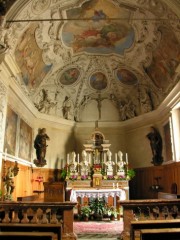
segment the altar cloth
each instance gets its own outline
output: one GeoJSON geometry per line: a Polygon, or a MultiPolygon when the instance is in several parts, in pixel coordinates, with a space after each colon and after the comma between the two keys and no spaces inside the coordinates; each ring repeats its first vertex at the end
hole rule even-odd
{"type": "Polygon", "coordinates": [[[108,198],[110,196],[114,198],[119,197],[120,200],[126,200],[126,194],[125,190],[121,189],[81,189],[77,190],[73,189],[71,190],[70,201],[73,202],[77,202],[77,198],[79,197],[82,198],[86,197],[91,198],[101,198],[103,197],[108,198]]]}

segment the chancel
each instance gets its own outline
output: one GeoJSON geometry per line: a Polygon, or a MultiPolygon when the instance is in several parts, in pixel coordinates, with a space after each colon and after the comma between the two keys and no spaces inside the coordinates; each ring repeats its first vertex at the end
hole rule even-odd
{"type": "MultiPolygon", "coordinates": [[[[1,201],[0,212],[0,237],[11,240],[11,237],[62,240],[84,239],[75,230],[75,223],[88,221],[95,222],[122,224],[115,237],[125,240],[148,239],[154,237],[163,238],[166,234],[173,238],[179,234],[180,158],[180,34],[179,26],[180,6],[179,0],[85,0],[57,1],[27,0],[0,0],[0,135],[0,197],[1,201]]],[[[87,235],[85,239],[96,237],[87,235]]],[[[106,234],[103,239],[111,238],[106,234]]],[[[103,229],[110,229],[104,225],[103,229]]]]}

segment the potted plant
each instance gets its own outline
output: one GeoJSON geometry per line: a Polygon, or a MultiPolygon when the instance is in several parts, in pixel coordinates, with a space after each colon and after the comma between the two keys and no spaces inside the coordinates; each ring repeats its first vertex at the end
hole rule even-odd
{"type": "Polygon", "coordinates": [[[108,214],[110,218],[110,220],[115,220],[117,217],[117,211],[115,207],[114,206],[110,206],[108,212],[108,214]]]}
{"type": "Polygon", "coordinates": [[[127,172],[127,179],[130,180],[135,177],[135,173],[136,174],[134,169],[128,169],[127,172]]]}
{"type": "Polygon", "coordinates": [[[82,219],[88,221],[91,211],[90,207],[87,205],[83,206],[82,206],[80,211],[82,219]]]}
{"type": "Polygon", "coordinates": [[[106,206],[105,208],[106,204],[105,199],[103,198],[96,198],[92,200],[91,199],[89,206],[90,204],[90,208],[92,212],[93,212],[96,219],[97,220],[102,220],[103,216],[103,215],[105,212],[106,206]]]}

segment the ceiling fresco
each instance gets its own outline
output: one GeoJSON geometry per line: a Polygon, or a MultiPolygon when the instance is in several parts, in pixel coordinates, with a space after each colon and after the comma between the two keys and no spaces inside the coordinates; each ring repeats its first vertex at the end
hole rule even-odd
{"type": "Polygon", "coordinates": [[[36,0],[24,1],[20,0],[13,4],[6,14],[2,38],[19,69],[19,74],[15,77],[15,81],[19,85],[38,111],[50,115],[54,115],[64,119],[76,121],[108,121],[125,121],[156,109],[180,80],[178,70],[180,59],[180,30],[178,17],[163,0],[68,0],[36,0]]]}

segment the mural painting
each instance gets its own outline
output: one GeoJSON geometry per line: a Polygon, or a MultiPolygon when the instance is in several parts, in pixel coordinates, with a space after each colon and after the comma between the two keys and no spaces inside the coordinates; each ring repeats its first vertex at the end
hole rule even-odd
{"type": "Polygon", "coordinates": [[[174,33],[168,29],[164,27],[159,28],[159,29],[161,33],[161,40],[159,46],[153,53],[153,57],[151,65],[147,68],[145,69],[147,73],[151,78],[154,84],[159,88],[166,90],[172,81],[173,77],[175,74],[176,67],[177,67],[180,61],[180,45],[174,33]]]}
{"type": "Polygon", "coordinates": [[[75,53],[84,51],[90,53],[96,53],[107,54],[112,53],[123,54],[125,50],[131,47],[134,41],[135,36],[134,31],[130,24],[129,25],[128,20],[121,20],[124,19],[130,19],[130,11],[126,9],[119,8],[110,1],[104,1],[103,4],[98,0],[87,1],[81,8],[72,9],[67,12],[67,19],[82,19],[78,21],[69,21],[64,25],[62,33],[62,39],[64,43],[67,47],[71,47],[75,53]],[[120,20],[117,19],[121,16],[120,20]],[[83,19],[89,19],[87,21],[83,19]]]}
{"type": "Polygon", "coordinates": [[[66,70],[62,75],[60,78],[60,80],[61,84],[66,85],[70,85],[76,82],[80,74],[79,70],[76,68],[73,68],[66,70]]]}
{"type": "Polygon", "coordinates": [[[26,160],[31,161],[32,144],[32,128],[25,122],[21,119],[20,122],[20,128],[19,145],[19,152],[18,157],[26,160]]]}
{"type": "Polygon", "coordinates": [[[21,70],[22,74],[22,78],[25,85],[30,89],[38,87],[41,82],[46,75],[50,70],[52,66],[53,65],[47,65],[43,62],[42,55],[42,51],[38,46],[36,42],[35,36],[35,32],[38,27],[38,24],[34,23],[36,24],[31,24],[31,25],[25,32],[16,48],[15,53],[16,62],[21,70]]]}
{"type": "Polygon", "coordinates": [[[101,72],[97,72],[93,74],[90,78],[90,83],[91,87],[95,89],[96,90],[104,90],[107,86],[107,80],[106,76],[102,73],[101,72]]]}
{"type": "Polygon", "coordinates": [[[118,69],[117,72],[117,77],[120,82],[126,85],[134,85],[138,83],[138,79],[137,78],[133,73],[126,69],[118,69]]]}
{"type": "Polygon", "coordinates": [[[8,105],[7,109],[6,122],[5,132],[4,147],[4,152],[6,148],[7,149],[7,153],[12,155],[15,156],[16,148],[16,140],[17,130],[18,116],[8,105]]]}

